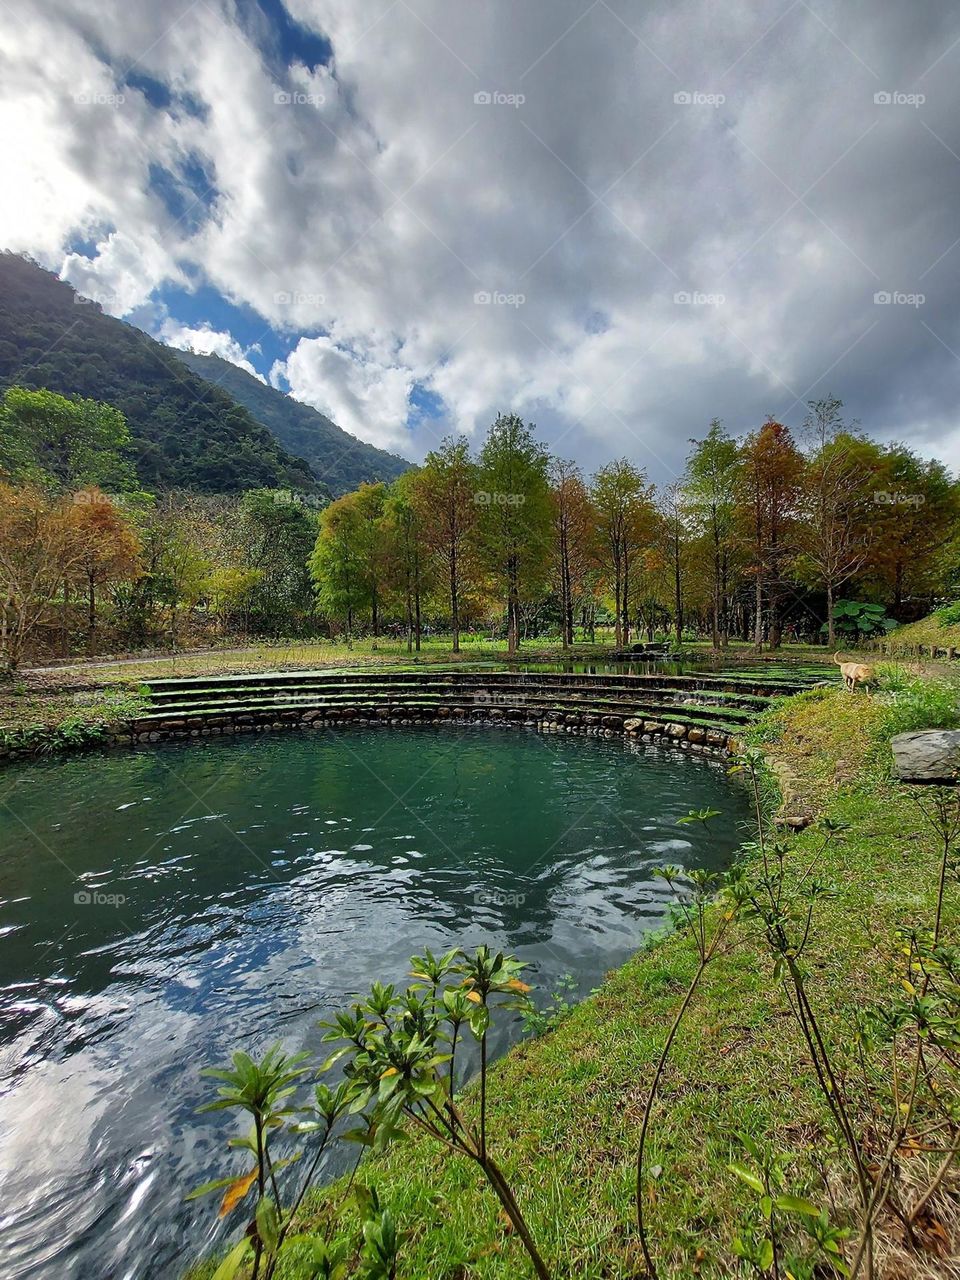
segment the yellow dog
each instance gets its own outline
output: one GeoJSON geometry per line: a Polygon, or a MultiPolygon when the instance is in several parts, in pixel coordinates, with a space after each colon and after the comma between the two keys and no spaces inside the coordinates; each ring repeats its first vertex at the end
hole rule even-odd
{"type": "Polygon", "coordinates": [[[875,683],[875,672],[872,666],[860,663],[844,662],[839,651],[833,655],[833,660],[839,667],[847,689],[851,691],[855,690],[858,683],[865,685],[875,683]]]}

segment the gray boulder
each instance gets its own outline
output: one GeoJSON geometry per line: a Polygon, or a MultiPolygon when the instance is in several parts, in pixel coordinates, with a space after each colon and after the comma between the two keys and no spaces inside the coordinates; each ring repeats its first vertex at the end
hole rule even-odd
{"type": "Polygon", "coordinates": [[[940,782],[956,782],[960,776],[960,730],[926,730],[897,735],[891,741],[894,758],[894,769],[898,778],[904,781],[933,783],[940,782]]]}

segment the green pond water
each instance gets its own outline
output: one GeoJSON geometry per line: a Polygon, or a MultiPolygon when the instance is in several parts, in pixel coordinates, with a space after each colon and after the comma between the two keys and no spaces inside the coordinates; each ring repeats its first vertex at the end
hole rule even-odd
{"type": "Polygon", "coordinates": [[[237,1230],[240,1221],[217,1225],[214,1202],[183,1203],[184,1192],[223,1172],[222,1148],[234,1128],[229,1118],[196,1116],[210,1089],[198,1073],[240,1047],[259,1052],[279,1038],[289,1049],[321,1047],[317,1021],[379,980],[403,980],[411,953],[490,942],[528,959],[538,993],[569,973],[585,994],[665,919],[666,888],[651,872],[664,863],[723,866],[740,838],[747,800],[719,764],[654,745],[489,727],[356,728],[341,732],[258,735],[12,766],[0,777],[0,1276],[107,1280],[177,1275],[193,1258],[237,1230]],[[702,805],[723,810],[709,829],[677,825],[677,818],[702,805]]]}

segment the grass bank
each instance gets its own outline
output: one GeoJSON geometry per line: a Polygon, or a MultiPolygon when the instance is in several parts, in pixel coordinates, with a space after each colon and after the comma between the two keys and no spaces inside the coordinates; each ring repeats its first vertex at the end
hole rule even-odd
{"type": "Polygon", "coordinates": [[[880,646],[887,654],[907,656],[913,653],[937,650],[960,649],[960,621],[949,621],[950,615],[943,616],[937,611],[918,621],[898,627],[880,641],[880,646]]]}
{"type": "MultiPolygon", "coordinates": [[[[745,1158],[741,1133],[785,1156],[789,1191],[823,1205],[840,1224],[850,1215],[851,1189],[833,1145],[833,1129],[811,1060],[755,923],[733,925],[730,948],[711,964],[679,1033],[653,1116],[644,1193],[651,1245],[662,1277],[742,1275],[731,1242],[757,1223],[757,1197],[727,1166],[745,1158]]],[[[637,1141],[652,1068],[698,959],[690,932],[679,931],[649,944],[545,1036],[518,1045],[493,1071],[489,1127],[497,1160],[511,1181],[533,1233],[556,1275],[589,1280],[630,1280],[644,1274],[633,1203],[637,1141]]],[[[848,1044],[855,1013],[899,990],[895,969],[897,928],[928,924],[937,897],[938,849],[910,790],[889,779],[889,739],[894,732],[957,722],[955,687],[890,669],[875,695],[820,688],[785,701],[759,721],[751,736],[790,778],[815,816],[847,825],[826,850],[816,873],[834,889],[818,900],[806,958],[815,1008],[827,1039],[848,1044]]],[[[360,1168],[359,1180],[376,1186],[404,1235],[398,1277],[419,1280],[512,1280],[532,1273],[522,1248],[473,1165],[415,1136],[360,1168]]],[[[880,1221],[877,1275],[904,1277],[953,1275],[960,1259],[956,1187],[948,1178],[909,1250],[895,1219],[880,1221]]],[[[302,1219],[305,1230],[323,1237],[343,1209],[343,1184],[311,1196],[302,1219]]],[[[823,840],[815,825],[796,836],[790,858],[810,856],[823,840]]],[[[960,915],[956,888],[947,894],[943,925],[955,934],[960,915]]],[[[289,1279],[313,1274],[294,1255],[279,1273],[289,1279]]],[[[215,1270],[209,1263],[193,1273],[198,1280],[215,1270]]]]}

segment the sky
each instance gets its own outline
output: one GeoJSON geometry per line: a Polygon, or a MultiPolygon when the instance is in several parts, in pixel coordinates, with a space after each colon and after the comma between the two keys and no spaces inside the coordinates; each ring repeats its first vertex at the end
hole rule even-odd
{"type": "Polygon", "coordinates": [[[116,314],[174,345],[218,354],[315,407],[361,438],[417,461],[449,431],[478,439],[499,411],[521,413],[553,451],[590,469],[617,455],[629,458],[662,483],[680,471],[691,441],[717,416],[736,434],[773,417],[799,428],[809,399],[835,394],[866,431],[960,466],[960,9],[953,0],[362,0],[11,0],[0,33],[0,136],[4,148],[0,245],[30,254],[116,314]]]}

